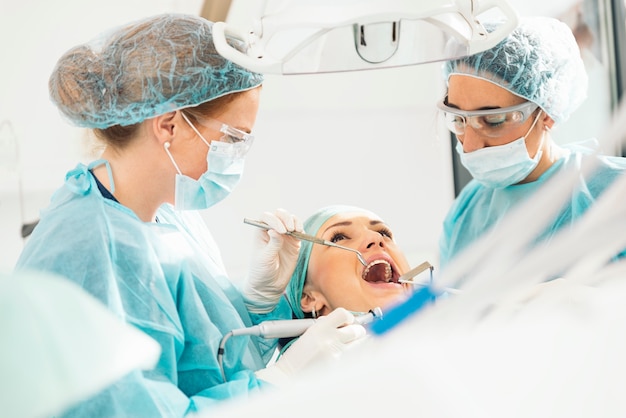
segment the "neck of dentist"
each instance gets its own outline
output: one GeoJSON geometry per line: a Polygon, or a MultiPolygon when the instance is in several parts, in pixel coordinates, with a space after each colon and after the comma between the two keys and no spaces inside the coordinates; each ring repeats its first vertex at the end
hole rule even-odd
{"type": "MultiPolygon", "coordinates": [[[[141,148],[141,153],[127,152],[121,153],[107,147],[100,157],[110,162],[112,176],[115,190],[113,194],[120,204],[130,209],[144,222],[154,222],[158,208],[165,202],[173,201],[173,180],[175,175],[166,164],[168,162],[159,155],[163,151],[155,147],[153,151],[148,147],[141,148]],[[168,192],[170,182],[172,184],[171,191],[168,192]],[[137,154],[144,157],[137,159],[137,154]],[[159,165],[164,167],[160,170],[159,165]]],[[[93,173],[98,179],[109,191],[113,190],[105,165],[93,168],[93,173]]]]}
{"type": "MultiPolygon", "coordinates": [[[[163,203],[174,203],[176,171],[162,145],[176,136],[177,140],[193,140],[196,136],[195,132],[188,127],[184,121],[176,121],[180,112],[171,112],[145,121],[138,130],[137,135],[122,148],[115,148],[109,145],[105,146],[100,158],[107,160],[110,165],[114,187],[114,195],[118,202],[133,211],[143,222],[154,222],[157,211],[163,203]],[[184,130],[179,128],[169,133],[161,126],[167,122],[172,123],[178,122],[178,127],[182,126],[184,130]]],[[[98,179],[109,191],[113,190],[105,165],[101,165],[93,169],[94,174],[98,179]]]]}

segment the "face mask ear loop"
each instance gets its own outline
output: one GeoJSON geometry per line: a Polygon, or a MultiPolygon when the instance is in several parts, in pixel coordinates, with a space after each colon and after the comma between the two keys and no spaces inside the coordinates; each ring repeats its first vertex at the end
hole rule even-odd
{"type": "Polygon", "coordinates": [[[526,139],[530,133],[534,128],[537,122],[543,111],[541,108],[538,114],[533,122],[531,126],[527,132],[524,136],[524,139],[526,139]]]}
{"type": "Polygon", "coordinates": [[[183,118],[189,125],[192,129],[209,148],[210,148],[210,144],[209,143],[197,129],[189,120],[185,114],[185,113],[181,111],[181,115],[183,118]]]}
{"type": "MultiPolygon", "coordinates": [[[[539,118],[543,112],[543,111],[541,108],[533,123],[528,131],[524,137],[525,142],[527,138],[530,133],[534,128],[539,118]]],[[[541,149],[545,135],[545,132],[542,132],[541,140],[539,144],[538,148],[535,154],[535,156],[538,154],[541,149]]],[[[526,151],[527,151],[528,154],[528,148],[526,151]]],[[[529,156],[530,158],[530,153],[529,156]]]]}
{"type": "Polygon", "coordinates": [[[178,173],[178,174],[182,175],[182,173],[172,156],[169,150],[171,143],[169,142],[165,142],[164,145],[165,152],[167,153],[170,159],[178,173]]]}

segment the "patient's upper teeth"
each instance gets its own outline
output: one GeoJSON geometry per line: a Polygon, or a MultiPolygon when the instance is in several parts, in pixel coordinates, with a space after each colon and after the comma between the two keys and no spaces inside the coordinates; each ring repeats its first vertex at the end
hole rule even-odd
{"type": "Polygon", "coordinates": [[[372,262],[364,269],[362,277],[365,280],[369,282],[389,282],[392,277],[392,271],[390,263],[385,260],[380,259],[372,262]]]}

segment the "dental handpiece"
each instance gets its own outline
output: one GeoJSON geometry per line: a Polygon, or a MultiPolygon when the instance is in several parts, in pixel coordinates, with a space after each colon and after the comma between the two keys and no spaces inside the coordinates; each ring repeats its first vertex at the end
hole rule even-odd
{"type": "MultiPolygon", "coordinates": [[[[359,262],[365,266],[367,266],[367,263],[362,255],[358,250],[340,245],[335,243],[331,241],[326,240],[304,233],[296,231],[288,231],[284,234],[292,236],[300,240],[308,241],[314,243],[328,246],[338,248],[349,251],[354,252],[357,256],[359,262]]],[[[270,226],[263,222],[250,219],[244,217],[244,223],[264,229],[271,229],[270,226]]]]}
{"type": "MultiPolygon", "coordinates": [[[[264,321],[255,326],[241,329],[232,330],[233,335],[253,335],[265,338],[278,338],[297,337],[301,335],[318,320],[316,319],[309,318],[305,319],[283,320],[264,321]]],[[[372,322],[376,319],[382,318],[382,311],[380,307],[376,307],[366,314],[355,316],[355,324],[365,325],[372,322]]]]}
{"type": "MultiPolygon", "coordinates": [[[[265,338],[280,338],[297,337],[301,335],[318,320],[310,318],[308,319],[281,320],[265,321],[255,326],[233,330],[224,335],[221,340],[218,349],[217,357],[223,380],[227,381],[223,366],[223,359],[226,343],[229,337],[246,335],[259,336],[265,338]]],[[[372,322],[376,319],[382,318],[382,311],[380,307],[376,307],[366,314],[355,316],[355,324],[365,325],[372,322]]]]}

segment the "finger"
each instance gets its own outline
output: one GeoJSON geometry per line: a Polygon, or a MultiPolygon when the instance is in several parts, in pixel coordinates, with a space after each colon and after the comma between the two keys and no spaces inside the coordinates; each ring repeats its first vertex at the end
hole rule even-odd
{"type": "Polygon", "coordinates": [[[270,228],[282,234],[288,231],[287,230],[284,224],[281,219],[280,219],[274,214],[270,212],[265,212],[260,216],[261,221],[265,222],[270,228]]]}
{"type": "Polygon", "coordinates": [[[346,344],[357,340],[362,338],[366,336],[366,330],[364,326],[357,324],[353,324],[337,329],[336,335],[338,336],[338,340],[342,343],[346,344]]]}
{"type": "Polygon", "coordinates": [[[354,323],[355,319],[354,315],[345,309],[343,308],[337,308],[326,316],[319,318],[317,322],[322,326],[328,328],[336,328],[354,323]]]}
{"type": "Polygon", "coordinates": [[[256,244],[257,242],[257,246],[265,246],[269,241],[271,237],[268,235],[268,231],[260,229],[254,233],[257,239],[256,244]]]}
{"type": "Polygon", "coordinates": [[[295,217],[295,225],[294,230],[300,232],[304,232],[303,223],[298,217],[295,217]]]}
{"type": "Polygon", "coordinates": [[[275,214],[283,223],[285,227],[288,231],[292,231],[296,228],[298,221],[294,215],[287,211],[281,208],[276,210],[275,214]]]}
{"type": "Polygon", "coordinates": [[[287,235],[282,235],[283,241],[282,241],[284,253],[285,256],[294,256],[294,264],[297,257],[301,247],[301,241],[294,237],[287,235]]]}
{"type": "Polygon", "coordinates": [[[269,236],[269,240],[266,247],[266,250],[274,253],[278,253],[283,244],[284,236],[278,232],[273,230],[268,230],[267,233],[269,236]]]}

